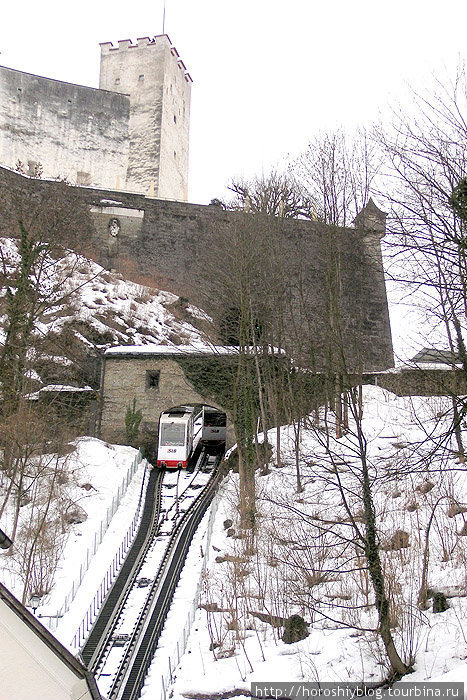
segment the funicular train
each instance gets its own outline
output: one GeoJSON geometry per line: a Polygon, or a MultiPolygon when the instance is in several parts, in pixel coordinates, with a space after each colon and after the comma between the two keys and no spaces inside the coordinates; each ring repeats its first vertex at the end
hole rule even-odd
{"type": "Polygon", "coordinates": [[[200,441],[203,445],[221,446],[225,445],[226,439],[226,414],[218,409],[211,406],[203,406],[203,412],[202,431],[200,441]]]}
{"type": "Polygon", "coordinates": [[[226,436],[226,417],[225,413],[211,406],[197,405],[185,405],[172,408],[162,413],[159,420],[157,466],[161,468],[186,468],[198,445],[207,446],[214,446],[220,448],[225,444],[226,436]]]}

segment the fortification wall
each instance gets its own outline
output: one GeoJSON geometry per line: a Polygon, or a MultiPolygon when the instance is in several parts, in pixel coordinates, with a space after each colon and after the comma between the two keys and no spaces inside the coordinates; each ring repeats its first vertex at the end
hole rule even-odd
{"type": "MultiPolygon", "coordinates": [[[[301,348],[296,343],[290,350],[293,357],[307,356],[313,369],[318,370],[326,366],[330,346],[337,340],[345,345],[348,371],[377,371],[393,366],[392,345],[384,277],[381,261],[380,235],[374,232],[345,229],[338,231],[332,249],[329,244],[329,229],[315,222],[287,219],[271,219],[271,234],[283,243],[283,269],[290,280],[291,304],[294,308],[294,335],[302,328],[305,347],[301,348]],[[327,322],[330,302],[328,284],[329,260],[340,260],[340,277],[338,285],[339,319],[332,329],[327,322]]],[[[78,188],[78,192],[91,209],[95,222],[95,258],[105,267],[121,271],[125,276],[172,291],[212,314],[219,313],[217,280],[212,267],[219,255],[220,245],[229,245],[229,235],[244,215],[225,211],[217,207],[166,201],[115,191],[78,188]],[[205,270],[207,257],[211,262],[210,270],[205,270]]],[[[55,184],[26,178],[0,168],[0,189],[48,192],[55,184]]]]}
{"type": "Polygon", "coordinates": [[[188,198],[189,135],[190,117],[191,87],[192,81],[186,69],[175,48],[171,47],[170,56],[166,53],[163,95],[163,105],[161,125],[160,162],[160,176],[157,196],[161,198],[175,198],[186,202],[188,198]]]}
{"type": "Polygon", "coordinates": [[[397,372],[377,373],[367,377],[367,382],[386,389],[399,396],[457,396],[467,393],[467,388],[465,374],[461,369],[452,370],[448,368],[426,369],[422,366],[415,368],[400,368],[397,372]]]}
{"type": "Polygon", "coordinates": [[[45,178],[65,178],[73,184],[127,190],[183,201],[187,199],[189,130],[191,78],[167,34],[153,38],[140,38],[135,45],[129,40],[119,41],[117,47],[108,42],[101,45],[100,89],[89,88],[0,67],[0,164],[13,170],[20,160],[27,175],[35,175],[39,163],[45,178]]]}
{"type": "Polygon", "coordinates": [[[130,104],[128,97],[124,95],[66,83],[6,68],[0,66],[0,163],[13,170],[19,160],[32,175],[35,164],[41,164],[45,178],[67,178],[70,182],[85,185],[115,188],[118,181],[125,184],[129,145],[128,129],[130,104]]]}

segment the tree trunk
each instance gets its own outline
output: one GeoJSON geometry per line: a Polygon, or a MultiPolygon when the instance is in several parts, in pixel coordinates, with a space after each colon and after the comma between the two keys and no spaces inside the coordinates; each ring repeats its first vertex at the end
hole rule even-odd
{"type": "Polygon", "coordinates": [[[276,419],[275,417],[276,423],[276,462],[278,467],[282,467],[281,452],[281,426],[280,426],[278,417],[276,412],[276,419]]]}
{"type": "Polygon", "coordinates": [[[442,497],[438,499],[433,507],[427,526],[425,534],[425,544],[423,557],[421,583],[418,598],[418,607],[422,610],[426,610],[428,606],[427,601],[428,579],[429,553],[429,534],[434,517],[436,508],[442,499],[442,497]]]}
{"type": "Polygon", "coordinates": [[[300,428],[300,418],[293,424],[294,428],[294,441],[295,461],[296,473],[297,489],[297,493],[302,493],[303,489],[301,482],[300,463],[300,437],[301,433],[300,428]]]}
{"type": "Polygon", "coordinates": [[[335,381],[335,402],[336,424],[336,438],[339,439],[342,435],[342,406],[341,383],[341,377],[336,374],[335,381]]]}
{"type": "Polygon", "coordinates": [[[377,538],[374,508],[366,458],[363,445],[360,439],[362,451],[361,456],[363,471],[363,502],[366,528],[365,537],[365,552],[370,576],[375,594],[379,623],[378,630],[384,645],[391,667],[392,672],[395,677],[400,677],[406,674],[409,669],[400,657],[394,644],[390,627],[389,604],[385,589],[379,549],[377,538]]]}

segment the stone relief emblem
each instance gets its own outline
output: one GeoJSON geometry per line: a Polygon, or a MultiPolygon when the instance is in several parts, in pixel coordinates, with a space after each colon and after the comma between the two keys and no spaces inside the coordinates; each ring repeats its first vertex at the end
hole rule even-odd
{"type": "Polygon", "coordinates": [[[115,218],[111,218],[108,224],[108,229],[109,233],[112,237],[116,237],[118,236],[120,232],[121,226],[119,219],[115,218]]]}

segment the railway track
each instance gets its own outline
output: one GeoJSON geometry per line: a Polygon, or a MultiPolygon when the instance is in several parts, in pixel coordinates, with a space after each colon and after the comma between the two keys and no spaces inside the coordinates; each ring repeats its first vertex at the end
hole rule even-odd
{"type": "Polygon", "coordinates": [[[186,472],[162,472],[153,469],[149,480],[140,528],[120,572],[84,645],[81,654],[87,666],[95,675],[101,689],[110,700],[137,699],[165,621],[191,539],[213,496],[220,477],[218,468],[221,456],[210,455],[204,450],[199,457],[193,475],[186,472]]]}
{"type": "Polygon", "coordinates": [[[117,615],[123,606],[129,591],[137,577],[144,556],[158,525],[160,508],[162,473],[152,469],[149,478],[143,511],[139,528],[132,545],[127,555],[119,573],[107,596],[96,620],[84,645],[81,650],[81,655],[87,667],[94,673],[102,657],[103,647],[108,643],[113,631],[113,624],[117,615]]]}

